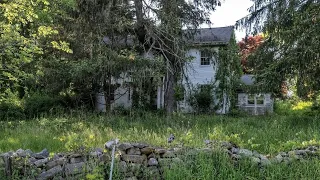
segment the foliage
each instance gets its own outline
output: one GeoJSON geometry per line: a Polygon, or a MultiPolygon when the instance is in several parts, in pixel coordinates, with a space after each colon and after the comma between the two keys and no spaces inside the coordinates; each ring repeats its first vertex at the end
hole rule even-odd
{"type": "Polygon", "coordinates": [[[234,108],[236,104],[237,98],[236,90],[239,88],[239,84],[241,73],[240,58],[238,53],[239,51],[238,45],[236,44],[235,37],[234,33],[229,43],[226,47],[221,47],[219,50],[217,60],[217,70],[216,75],[215,90],[216,96],[219,101],[220,107],[224,107],[226,112],[227,111],[234,108]],[[225,108],[223,104],[227,104],[225,108]]]}
{"type": "Polygon", "coordinates": [[[9,90],[7,90],[5,94],[5,98],[1,100],[0,101],[0,121],[3,120],[16,120],[25,118],[24,113],[23,105],[22,105],[18,96],[16,92],[16,94],[13,93],[9,90]]]}
{"type": "Polygon", "coordinates": [[[279,114],[280,115],[287,115],[306,116],[311,116],[318,115],[318,111],[316,108],[314,109],[316,103],[311,101],[304,101],[300,99],[293,99],[291,100],[277,100],[275,103],[275,113],[279,114]]]}
{"type": "Polygon", "coordinates": [[[320,126],[319,116],[307,116],[296,114],[277,115],[266,117],[248,117],[234,118],[229,116],[193,115],[176,115],[167,120],[163,120],[163,116],[145,113],[141,116],[134,115],[130,116],[121,116],[117,115],[111,116],[74,112],[70,115],[62,114],[60,116],[44,117],[36,119],[27,119],[24,121],[0,121],[0,136],[5,138],[0,139],[0,152],[4,152],[21,148],[36,151],[40,151],[45,147],[51,152],[55,152],[71,150],[76,150],[82,147],[102,147],[105,142],[110,139],[119,138],[121,142],[143,142],[164,147],[168,146],[167,141],[168,134],[174,133],[176,140],[172,143],[174,147],[182,145],[189,147],[205,147],[204,139],[227,141],[232,141],[243,148],[248,148],[266,154],[273,154],[283,151],[290,151],[293,146],[297,148],[312,144],[319,145],[320,139],[320,134],[317,130],[320,126]]]}
{"type": "MultiPolygon", "coordinates": [[[[44,57],[46,52],[50,49],[50,51],[59,50],[70,53],[72,52],[65,41],[59,40],[59,41],[54,37],[59,37],[58,35],[59,31],[53,20],[61,15],[61,10],[55,11],[55,1],[50,2],[46,0],[31,1],[25,0],[18,0],[16,1],[1,1],[0,6],[1,7],[0,14],[0,23],[1,35],[0,46],[3,51],[0,55],[1,62],[0,81],[1,85],[0,90],[0,99],[4,99],[3,95],[5,90],[9,89],[15,93],[19,90],[16,88],[23,88],[23,82],[31,77],[35,73],[30,73],[30,69],[28,70],[28,65],[34,61],[39,60],[44,57]]],[[[34,72],[37,72],[37,67],[34,72]]]]}
{"type": "Polygon", "coordinates": [[[264,40],[264,36],[262,35],[254,35],[256,36],[251,36],[244,38],[239,42],[238,43],[240,49],[241,61],[242,71],[247,74],[251,72],[254,67],[250,66],[250,64],[248,64],[248,57],[262,44],[264,40]]]}
{"type": "Polygon", "coordinates": [[[36,117],[44,113],[52,113],[61,112],[63,108],[62,105],[61,101],[57,98],[55,97],[51,97],[47,95],[39,93],[35,93],[30,96],[26,98],[25,97],[24,107],[25,113],[27,117],[36,117]]]}
{"type": "Polygon", "coordinates": [[[176,87],[179,77],[183,71],[183,67],[186,62],[184,56],[187,43],[184,41],[185,35],[191,37],[196,33],[196,29],[203,23],[208,22],[210,11],[214,11],[216,7],[221,5],[220,0],[179,1],[181,0],[158,0],[147,2],[140,0],[135,0],[136,23],[135,34],[143,48],[149,51],[152,50],[159,53],[163,58],[165,66],[166,64],[165,95],[164,94],[165,102],[165,108],[168,114],[172,114],[175,108],[174,88],[176,87]],[[182,29],[183,26],[193,30],[185,32],[182,29]]]}
{"type": "Polygon", "coordinates": [[[254,29],[254,33],[262,32],[268,34],[268,37],[252,59],[252,63],[255,68],[254,72],[259,80],[261,89],[267,90],[270,92],[279,91],[283,82],[288,79],[293,79],[297,78],[297,89],[299,97],[306,97],[311,93],[315,92],[320,89],[318,78],[320,70],[319,62],[320,37],[318,32],[320,31],[319,20],[319,2],[312,0],[291,0],[287,1],[267,0],[255,0],[253,5],[250,9],[251,14],[238,22],[238,25],[244,25],[249,31],[254,29]]]}
{"type": "MultiPolygon", "coordinates": [[[[0,153],[20,149],[30,149],[35,152],[40,151],[45,148],[54,153],[77,149],[83,145],[87,147],[103,147],[104,143],[110,139],[119,138],[121,142],[143,142],[157,146],[167,147],[167,136],[173,132],[176,138],[172,146],[179,146],[182,142],[185,147],[193,147],[200,148],[204,147],[204,139],[227,141],[232,141],[242,148],[248,148],[257,152],[273,156],[282,151],[286,151],[307,146],[320,144],[320,134],[318,130],[320,126],[319,117],[309,117],[293,115],[262,117],[254,117],[234,118],[225,116],[197,115],[174,116],[166,121],[163,121],[163,117],[145,113],[143,117],[117,116],[108,116],[78,112],[71,115],[60,114],[60,116],[44,117],[37,119],[28,119],[24,121],[0,121],[0,137],[6,137],[0,139],[0,153]]],[[[179,179],[183,177],[187,179],[204,179],[214,177],[225,179],[237,177],[241,179],[248,177],[278,179],[285,177],[292,179],[299,177],[314,179],[318,178],[319,160],[309,160],[305,162],[293,162],[289,165],[284,164],[276,164],[261,170],[245,160],[241,160],[237,166],[231,163],[229,157],[224,153],[211,154],[209,153],[196,155],[186,152],[188,156],[183,159],[186,164],[180,164],[164,171],[165,179],[179,179]]],[[[89,173],[87,177],[98,178],[104,170],[97,166],[98,170],[89,173]]],[[[115,174],[119,173],[115,168],[115,174]]]]}
{"type": "Polygon", "coordinates": [[[204,85],[198,85],[192,89],[188,98],[188,101],[191,106],[196,112],[201,113],[209,113],[213,112],[214,109],[215,111],[214,104],[214,88],[212,84],[206,84],[204,85]]]}

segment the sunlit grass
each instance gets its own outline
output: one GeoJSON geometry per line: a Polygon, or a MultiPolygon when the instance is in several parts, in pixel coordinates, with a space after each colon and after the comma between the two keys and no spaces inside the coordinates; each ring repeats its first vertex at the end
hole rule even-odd
{"type": "Polygon", "coordinates": [[[204,147],[204,139],[214,139],[218,140],[231,141],[243,147],[267,154],[271,154],[313,144],[320,144],[320,123],[319,118],[315,117],[291,116],[246,117],[238,118],[223,116],[209,116],[176,115],[169,119],[147,113],[142,117],[107,116],[90,114],[86,114],[61,117],[50,117],[24,121],[12,122],[2,121],[0,127],[0,151],[4,152],[21,148],[35,151],[39,151],[45,148],[52,152],[73,150],[82,147],[102,147],[105,142],[111,139],[118,138],[123,142],[127,141],[132,142],[143,142],[159,146],[168,146],[166,141],[169,134],[174,133],[177,138],[171,146],[180,145],[195,147],[204,147]]]}
{"type": "MultiPolygon", "coordinates": [[[[204,147],[204,139],[231,141],[243,147],[273,156],[282,151],[287,151],[309,145],[320,144],[320,121],[319,117],[297,116],[278,116],[280,115],[249,117],[238,117],[176,114],[169,119],[158,115],[146,113],[139,117],[131,116],[116,116],[89,114],[82,113],[57,117],[46,117],[22,121],[0,121],[0,153],[22,148],[37,151],[47,148],[51,153],[70,151],[83,147],[103,147],[104,143],[111,139],[118,138],[123,142],[142,142],[164,147],[173,146],[179,146],[204,147]],[[176,138],[173,144],[168,145],[167,138],[170,133],[175,134],[176,138]]],[[[315,159],[304,162],[294,162],[290,165],[282,164],[273,165],[262,170],[248,161],[242,160],[238,166],[234,166],[231,160],[223,153],[216,152],[211,155],[200,155],[195,158],[186,156],[185,163],[170,169],[165,170],[164,175],[165,179],[261,179],[317,179],[320,175],[320,161],[315,159]]],[[[122,174],[115,171],[115,179],[123,179],[122,174]]],[[[0,177],[2,172],[0,168],[0,177]]]]}
{"type": "Polygon", "coordinates": [[[298,102],[292,106],[292,110],[302,110],[310,108],[312,106],[312,102],[308,101],[300,101],[298,102]]]}

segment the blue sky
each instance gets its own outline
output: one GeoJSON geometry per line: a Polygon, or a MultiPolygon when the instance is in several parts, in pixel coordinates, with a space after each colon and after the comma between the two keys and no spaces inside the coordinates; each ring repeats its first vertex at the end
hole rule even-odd
{"type": "MultiPolygon", "coordinates": [[[[251,0],[226,0],[224,1],[223,1],[220,7],[217,7],[216,11],[213,12],[210,19],[213,24],[211,27],[220,27],[234,25],[237,20],[249,14],[250,13],[246,10],[253,4],[251,0]]],[[[236,31],[236,37],[238,41],[242,39],[245,35],[244,29],[243,31],[236,31]]],[[[202,27],[207,27],[206,25],[202,27]]]]}

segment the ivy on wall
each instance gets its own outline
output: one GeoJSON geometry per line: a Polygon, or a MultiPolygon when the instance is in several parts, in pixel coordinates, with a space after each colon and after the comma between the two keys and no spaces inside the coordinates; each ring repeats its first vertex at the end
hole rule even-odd
{"type": "Polygon", "coordinates": [[[215,81],[214,83],[216,87],[216,92],[215,90],[216,97],[219,101],[219,106],[222,107],[225,99],[227,107],[234,108],[236,104],[237,99],[237,95],[236,91],[240,83],[241,69],[239,51],[238,46],[236,42],[234,32],[228,45],[220,48],[217,54],[217,69],[215,81]]]}

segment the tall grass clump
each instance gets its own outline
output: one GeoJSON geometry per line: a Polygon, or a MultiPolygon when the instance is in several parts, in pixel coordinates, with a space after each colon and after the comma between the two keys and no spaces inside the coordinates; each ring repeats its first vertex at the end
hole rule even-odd
{"type": "Polygon", "coordinates": [[[80,112],[67,115],[40,117],[32,120],[10,121],[0,121],[0,152],[15,150],[20,148],[38,151],[47,148],[51,151],[62,151],[71,150],[80,146],[91,147],[102,147],[105,142],[111,139],[118,138],[123,142],[143,142],[159,146],[168,147],[167,138],[172,132],[176,137],[175,141],[169,146],[205,147],[204,140],[209,139],[223,141],[230,141],[235,143],[241,147],[251,149],[266,154],[274,154],[280,151],[287,151],[296,148],[313,144],[320,144],[320,133],[318,130],[320,127],[320,122],[318,117],[306,116],[281,116],[277,115],[262,117],[244,117],[238,118],[226,116],[193,115],[183,114],[176,114],[169,119],[162,116],[157,116],[147,113],[142,116],[134,116],[100,115],[80,112]]]}

